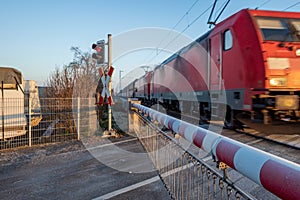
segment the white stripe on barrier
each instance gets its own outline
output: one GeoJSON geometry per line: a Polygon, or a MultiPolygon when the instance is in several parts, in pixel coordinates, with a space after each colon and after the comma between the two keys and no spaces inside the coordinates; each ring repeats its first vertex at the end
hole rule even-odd
{"type": "Polygon", "coordinates": [[[234,164],[236,168],[236,170],[248,177],[251,177],[253,181],[255,181],[257,184],[262,185],[260,181],[260,171],[263,165],[269,158],[260,152],[258,151],[253,151],[252,149],[248,148],[240,148],[236,153],[234,157],[234,164]]]}
{"type": "Polygon", "coordinates": [[[164,124],[163,125],[167,127],[168,127],[168,124],[170,120],[170,117],[167,116],[164,121],[164,124]]]}
{"type": "Polygon", "coordinates": [[[204,138],[202,145],[202,149],[207,152],[211,152],[212,151],[214,146],[216,142],[220,137],[220,135],[209,131],[207,131],[207,133],[205,137],[204,138]]]}
{"type": "Polygon", "coordinates": [[[174,121],[172,127],[173,131],[177,133],[178,133],[180,125],[180,122],[178,121],[174,121]]]}
{"type": "Polygon", "coordinates": [[[161,124],[161,120],[163,116],[162,115],[158,115],[157,117],[157,121],[161,124]]]}
{"type": "Polygon", "coordinates": [[[184,132],[184,136],[188,141],[193,143],[194,134],[197,129],[197,127],[193,126],[187,126],[187,127],[184,132]]]}

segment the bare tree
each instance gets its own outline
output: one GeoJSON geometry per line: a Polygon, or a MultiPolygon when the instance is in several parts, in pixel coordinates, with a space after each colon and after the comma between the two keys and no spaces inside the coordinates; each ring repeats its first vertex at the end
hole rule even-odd
{"type": "Polygon", "coordinates": [[[99,75],[97,69],[96,62],[91,58],[91,54],[87,52],[83,53],[78,47],[71,47],[71,49],[74,53],[74,58],[72,63],[71,61],[68,65],[64,65],[62,69],[56,68],[54,72],[50,76],[47,81],[47,85],[49,89],[47,91],[47,97],[64,98],[80,97],[83,98],[93,97],[95,95],[97,86],[99,81],[99,75]]]}
{"type": "Polygon", "coordinates": [[[71,98],[72,96],[73,87],[74,77],[72,72],[69,68],[68,66],[64,66],[62,70],[61,70],[58,68],[57,67],[53,73],[52,73],[48,79],[47,84],[48,88],[46,92],[47,97],[66,98],[71,98]]]}
{"type": "MultiPolygon", "coordinates": [[[[53,72],[49,77],[47,81],[46,99],[43,99],[43,108],[45,113],[52,112],[50,113],[55,113],[55,117],[59,122],[55,125],[56,129],[60,130],[59,134],[70,133],[75,132],[75,121],[72,114],[73,104],[77,105],[73,98],[80,97],[81,99],[81,108],[85,109],[86,106],[95,102],[91,102],[87,99],[85,102],[84,98],[90,98],[95,96],[97,86],[100,78],[97,68],[96,62],[92,59],[91,54],[87,52],[83,53],[78,47],[71,47],[71,51],[74,52],[74,56],[73,61],[66,65],[61,68],[56,68],[53,72]]],[[[89,120],[84,118],[84,112],[81,113],[82,120],[89,120]]],[[[51,121],[51,119],[44,119],[47,121],[51,121]]]]}

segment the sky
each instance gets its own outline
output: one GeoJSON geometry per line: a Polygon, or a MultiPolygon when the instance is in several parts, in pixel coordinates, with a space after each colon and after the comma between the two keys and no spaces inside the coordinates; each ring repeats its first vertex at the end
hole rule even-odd
{"type": "MultiPolygon", "coordinates": [[[[69,49],[73,46],[78,47],[84,52],[92,52],[91,44],[102,39],[107,40],[107,35],[112,33],[113,53],[113,64],[116,70],[114,76],[117,83],[121,71],[123,77],[138,66],[156,64],[160,62],[186,42],[193,40],[209,30],[207,23],[210,12],[209,7],[213,4],[214,0],[104,0],[0,0],[0,66],[7,66],[19,69],[23,74],[25,80],[36,80],[39,85],[45,85],[46,81],[54,70],[70,63],[73,59],[73,52],[69,49]],[[174,32],[185,36],[179,40],[174,32]],[[123,47],[128,47],[127,51],[120,51],[123,47]],[[161,52],[167,45],[169,49],[161,52]],[[144,30],[150,30],[148,35],[144,30]]],[[[272,10],[300,11],[300,0],[231,0],[219,20],[224,19],[244,8],[272,10]]],[[[218,0],[217,5],[217,10],[221,9],[226,0],[218,0]]]]}

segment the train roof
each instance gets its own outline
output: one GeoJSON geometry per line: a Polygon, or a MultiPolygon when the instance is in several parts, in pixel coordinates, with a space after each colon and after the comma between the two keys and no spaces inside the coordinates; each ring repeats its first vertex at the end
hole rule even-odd
{"type": "Polygon", "coordinates": [[[20,85],[22,82],[22,73],[18,70],[14,68],[6,67],[0,67],[0,82],[4,84],[16,84],[16,80],[20,85]]]}
{"type": "MultiPolygon", "coordinates": [[[[243,9],[225,19],[216,25],[216,27],[231,18],[241,13],[245,12],[252,16],[260,16],[279,17],[285,17],[296,18],[300,18],[300,12],[291,12],[281,11],[261,10],[243,9]]],[[[206,39],[215,28],[214,26],[214,28],[208,31],[197,39],[186,46],[182,48],[175,53],[173,54],[165,60],[159,65],[155,68],[155,69],[161,66],[165,65],[170,62],[177,57],[187,51],[195,45],[197,45],[206,39]]]]}
{"type": "Polygon", "coordinates": [[[276,17],[293,18],[300,18],[300,12],[281,11],[264,10],[255,10],[249,9],[245,9],[243,10],[247,10],[247,11],[250,15],[255,16],[276,17]]]}
{"type": "Polygon", "coordinates": [[[178,57],[180,55],[184,53],[194,46],[195,45],[199,45],[199,43],[200,43],[208,37],[212,30],[207,31],[205,34],[202,35],[194,41],[190,43],[176,52],[176,53],[173,54],[165,60],[159,65],[156,67],[162,66],[170,62],[174,59],[178,57]]]}

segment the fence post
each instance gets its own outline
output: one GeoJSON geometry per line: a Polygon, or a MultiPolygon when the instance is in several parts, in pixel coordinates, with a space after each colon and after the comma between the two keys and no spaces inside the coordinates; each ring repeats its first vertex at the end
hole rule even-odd
{"type": "Polygon", "coordinates": [[[32,100],[31,102],[31,98],[29,95],[28,102],[28,126],[29,142],[29,147],[33,146],[32,145],[32,137],[31,128],[32,130],[31,123],[31,106],[32,100]]]}
{"type": "Polygon", "coordinates": [[[80,97],[78,97],[77,100],[77,140],[80,140],[80,97]]]}
{"type": "Polygon", "coordinates": [[[3,81],[1,81],[1,85],[2,99],[2,138],[5,142],[5,126],[4,119],[5,121],[4,112],[5,114],[4,107],[4,92],[3,81]]]}

